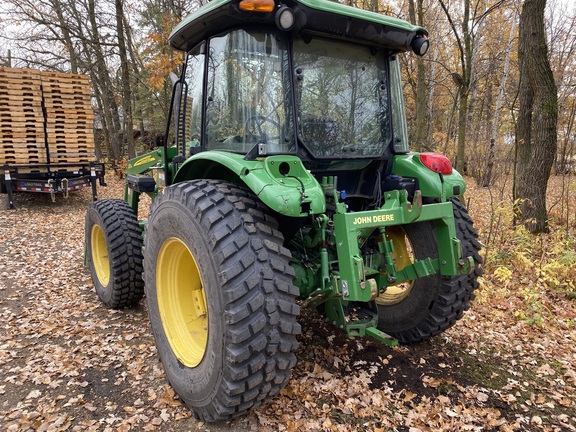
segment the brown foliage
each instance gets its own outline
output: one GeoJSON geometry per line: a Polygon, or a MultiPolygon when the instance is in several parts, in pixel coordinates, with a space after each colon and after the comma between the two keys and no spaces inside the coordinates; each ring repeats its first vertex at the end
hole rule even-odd
{"type": "MultiPolygon", "coordinates": [[[[551,224],[554,232],[534,237],[511,225],[512,206],[509,177],[492,190],[476,188],[469,180],[470,209],[484,243],[485,273],[473,309],[454,327],[429,342],[392,349],[370,339],[347,339],[343,332],[328,325],[312,310],[303,310],[301,344],[292,380],[279,396],[247,416],[223,424],[209,425],[198,423],[166,383],[149,330],[144,301],[136,308],[120,311],[107,310],[97,301],[87,268],[83,267],[83,218],[91,195],[83,190],[53,204],[48,195],[17,195],[17,211],[0,210],[0,313],[4,327],[0,337],[0,429],[5,430],[66,430],[279,431],[489,430],[508,431],[541,430],[576,430],[576,358],[573,351],[576,340],[575,288],[574,214],[560,210],[575,207],[574,192],[564,206],[561,177],[551,179],[551,224]]],[[[100,188],[101,198],[123,196],[121,181],[109,175],[109,188],[100,188]]]]}

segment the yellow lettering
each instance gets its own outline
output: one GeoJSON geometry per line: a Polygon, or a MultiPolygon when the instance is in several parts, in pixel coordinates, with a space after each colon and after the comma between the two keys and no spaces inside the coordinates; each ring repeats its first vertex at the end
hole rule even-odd
{"type": "Polygon", "coordinates": [[[353,222],[354,225],[365,224],[372,223],[372,217],[370,216],[367,216],[363,217],[356,217],[353,222]]]}
{"type": "Polygon", "coordinates": [[[386,214],[381,216],[381,222],[383,222],[394,221],[394,214],[386,214]]]}
{"type": "Polygon", "coordinates": [[[150,155],[148,155],[139,160],[134,163],[134,166],[138,166],[155,161],[156,160],[154,156],[150,155]]]}
{"type": "Polygon", "coordinates": [[[396,219],[394,214],[378,214],[373,216],[361,216],[355,217],[353,221],[353,225],[362,225],[366,224],[379,223],[392,222],[396,219]]]}

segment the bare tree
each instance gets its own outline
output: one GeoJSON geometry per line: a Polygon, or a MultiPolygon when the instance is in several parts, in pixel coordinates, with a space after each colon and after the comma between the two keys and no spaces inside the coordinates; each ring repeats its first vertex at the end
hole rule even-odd
{"type": "Polygon", "coordinates": [[[478,11],[478,4],[474,8],[471,0],[464,0],[457,5],[462,7],[462,16],[456,20],[449,8],[446,0],[438,0],[445,14],[457,44],[459,56],[460,68],[458,72],[453,72],[452,77],[458,89],[458,135],[456,161],[455,162],[456,169],[463,172],[465,170],[466,160],[465,152],[469,107],[470,89],[472,81],[474,47],[475,37],[478,25],[485,19],[495,10],[503,4],[504,0],[499,0],[492,5],[487,7],[481,12],[478,11]],[[460,22],[460,26],[456,25],[460,22]]]}
{"type": "Polygon", "coordinates": [[[136,156],[134,141],[132,109],[132,92],[130,68],[128,61],[128,53],[124,25],[125,21],[123,2],[122,0],[115,0],[116,25],[121,71],[122,104],[123,110],[123,135],[127,145],[128,158],[132,158],[136,156]]]}
{"type": "Polygon", "coordinates": [[[494,163],[496,142],[498,134],[498,128],[500,115],[504,100],[510,65],[510,58],[512,50],[513,40],[515,36],[517,17],[516,13],[514,13],[507,46],[506,49],[506,55],[504,65],[504,69],[498,96],[490,133],[490,141],[488,155],[481,183],[483,187],[487,187],[491,184],[492,178],[492,171],[494,163]]]}
{"type": "Polygon", "coordinates": [[[460,69],[459,73],[454,72],[452,75],[454,82],[459,89],[458,96],[458,134],[457,151],[455,165],[457,170],[464,172],[465,166],[465,155],[466,133],[470,81],[471,77],[472,67],[473,40],[470,28],[470,6],[471,0],[464,0],[463,9],[463,15],[461,19],[461,28],[458,28],[444,0],[439,0],[448,20],[457,43],[460,59],[460,69]]]}
{"type": "MultiPolygon", "coordinates": [[[[428,112],[427,105],[428,100],[427,96],[428,88],[426,80],[424,60],[421,56],[415,59],[416,65],[415,100],[415,112],[416,114],[415,129],[412,142],[416,151],[421,151],[425,148],[430,149],[428,145],[428,139],[427,116],[428,112]]],[[[423,0],[414,0],[409,0],[409,12],[410,20],[420,26],[424,26],[424,13],[423,0]]]]}

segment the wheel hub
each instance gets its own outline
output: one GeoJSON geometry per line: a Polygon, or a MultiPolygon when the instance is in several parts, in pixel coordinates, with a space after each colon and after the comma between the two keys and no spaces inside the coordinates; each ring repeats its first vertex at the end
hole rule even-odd
{"type": "Polygon", "coordinates": [[[156,268],[156,283],[159,311],[163,327],[172,350],[180,362],[189,367],[196,367],[201,361],[205,354],[208,337],[208,317],[203,282],[196,261],[188,248],[180,239],[170,238],[163,243],[159,253],[156,268]]]}
{"type": "MultiPolygon", "coordinates": [[[[414,254],[412,246],[408,238],[405,233],[404,229],[398,226],[393,226],[386,229],[386,240],[392,241],[393,247],[393,251],[392,255],[395,267],[399,271],[414,262],[414,254]]],[[[378,305],[390,306],[398,303],[404,300],[410,293],[412,289],[414,281],[409,280],[396,284],[387,286],[385,290],[379,294],[375,301],[378,305]]]]}
{"type": "Polygon", "coordinates": [[[100,226],[96,224],[92,226],[91,237],[91,255],[96,275],[101,285],[105,288],[108,284],[110,279],[110,265],[106,243],[106,239],[100,226]]]}

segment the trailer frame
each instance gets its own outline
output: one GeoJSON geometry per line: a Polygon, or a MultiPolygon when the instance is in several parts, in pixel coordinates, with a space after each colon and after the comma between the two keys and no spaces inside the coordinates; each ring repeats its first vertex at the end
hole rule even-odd
{"type": "Polygon", "coordinates": [[[49,193],[53,201],[57,200],[55,195],[61,192],[66,199],[70,191],[91,187],[92,191],[92,201],[98,200],[97,182],[101,186],[107,186],[104,179],[105,173],[105,164],[100,162],[87,162],[30,164],[3,164],[0,176],[0,189],[7,194],[7,201],[8,209],[15,209],[14,200],[14,193],[19,192],[42,193],[49,193]]]}

